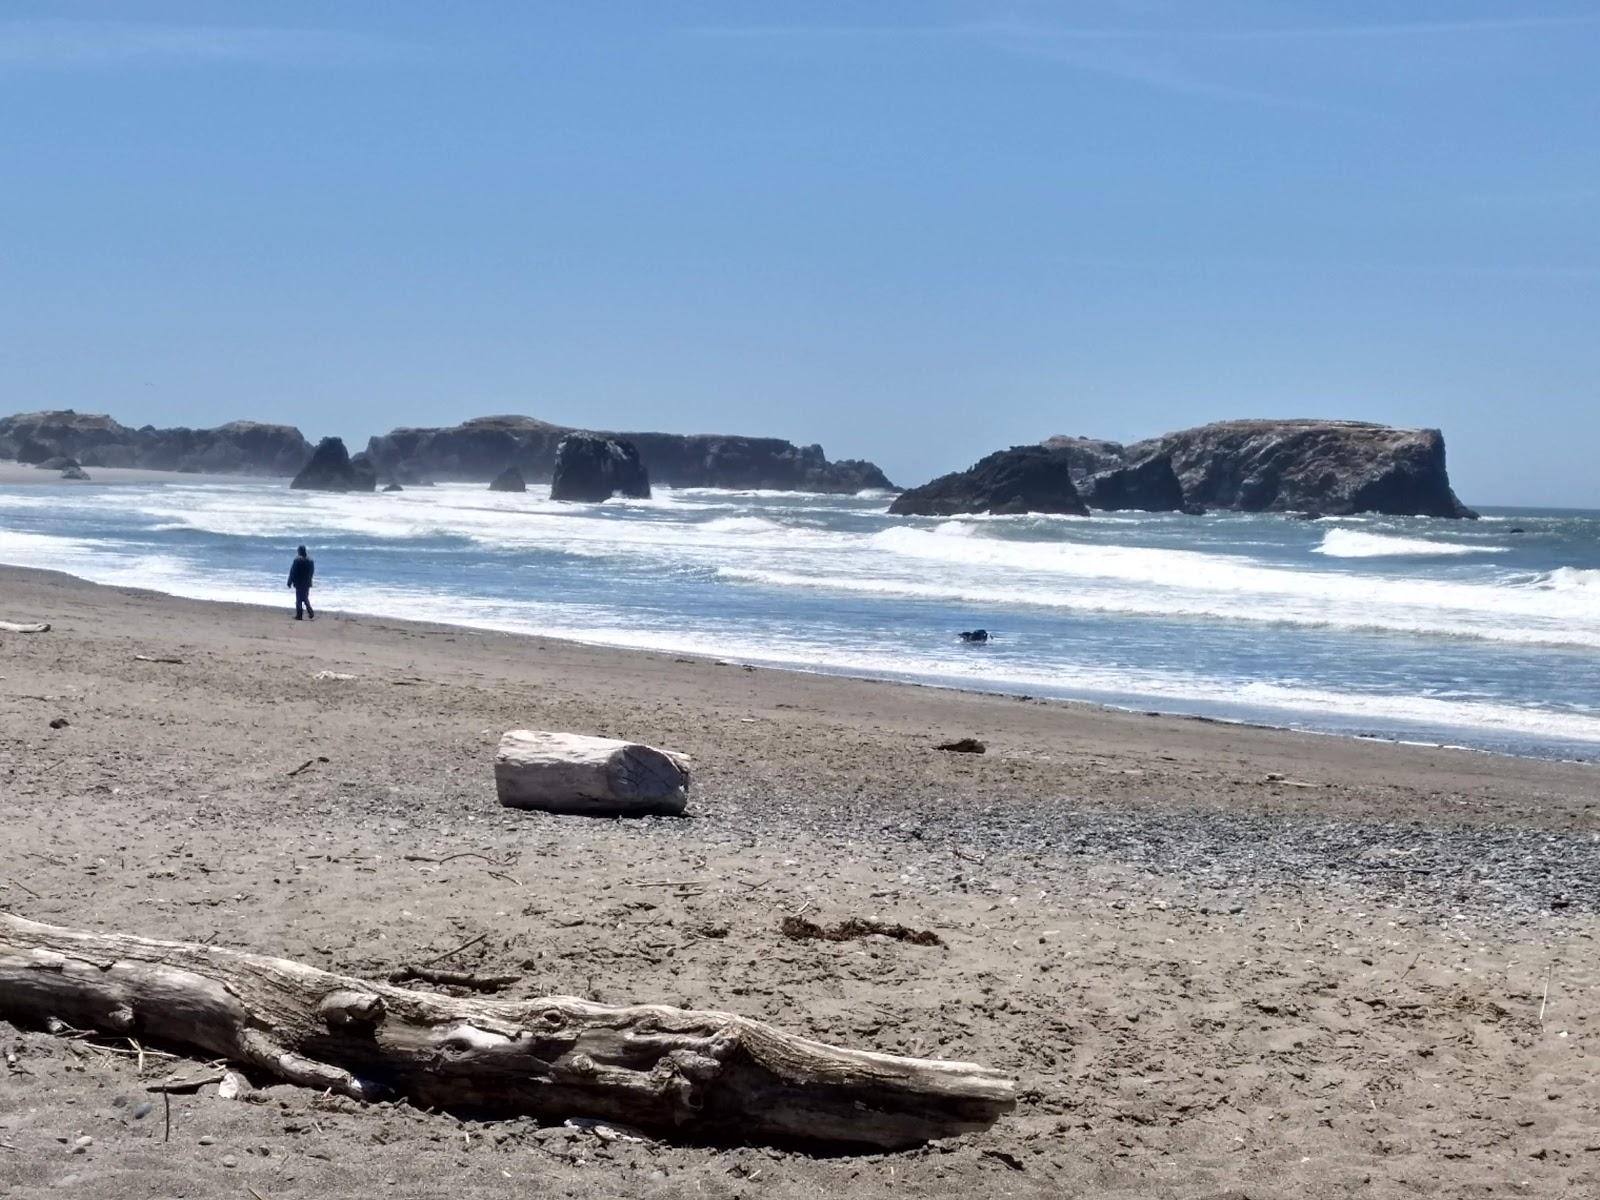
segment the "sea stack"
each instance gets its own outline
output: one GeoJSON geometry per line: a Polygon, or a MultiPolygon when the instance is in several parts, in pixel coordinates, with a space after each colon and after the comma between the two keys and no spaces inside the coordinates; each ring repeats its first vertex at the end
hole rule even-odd
{"type": "Polygon", "coordinates": [[[526,482],[520,471],[514,466],[508,466],[489,483],[489,491],[499,492],[522,493],[527,490],[526,482]]]}
{"type": "Polygon", "coordinates": [[[565,436],[557,449],[551,491],[552,500],[601,503],[614,495],[643,499],[651,496],[650,480],[637,449],[632,443],[591,434],[579,434],[565,436]]]}
{"type": "Polygon", "coordinates": [[[372,492],[376,490],[377,474],[369,459],[363,454],[350,456],[342,440],[337,437],[328,437],[321,440],[313,452],[310,461],[294,478],[290,486],[295,489],[341,492],[372,492]]]}
{"type": "Polygon", "coordinates": [[[797,445],[784,439],[730,435],[576,430],[525,416],[504,415],[476,418],[456,426],[440,428],[399,428],[370,440],[367,450],[380,470],[409,486],[415,477],[445,481],[488,482],[507,465],[515,465],[529,483],[552,481],[558,447],[571,434],[586,433],[635,447],[652,483],[674,487],[778,490],[849,494],[864,490],[893,490],[889,479],[873,463],[857,460],[829,460],[820,445],[797,445]]]}
{"type": "Polygon", "coordinates": [[[890,513],[917,516],[943,516],[971,513],[1012,514],[1035,513],[1088,515],[1088,511],[1071,478],[1065,458],[1041,445],[1014,447],[991,454],[966,471],[947,474],[927,484],[901,493],[890,506],[890,513]]]}
{"type": "Polygon", "coordinates": [[[1066,512],[1063,482],[1086,509],[1202,512],[1213,509],[1253,512],[1311,513],[1338,516],[1360,513],[1469,519],[1477,516],[1454,495],[1446,470],[1444,438],[1437,429],[1404,429],[1369,423],[1332,420],[1240,420],[1211,424],[1127,445],[1091,438],[1053,437],[1036,447],[1018,447],[992,455],[967,471],[949,475],[900,495],[889,511],[906,514],[1066,512]]]}

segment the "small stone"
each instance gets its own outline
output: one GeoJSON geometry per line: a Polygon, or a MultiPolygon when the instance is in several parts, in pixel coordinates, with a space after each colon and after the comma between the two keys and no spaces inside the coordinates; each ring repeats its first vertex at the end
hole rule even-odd
{"type": "Polygon", "coordinates": [[[136,1106],[131,1113],[132,1118],[136,1120],[140,1120],[152,1113],[154,1106],[152,1101],[145,1101],[136,1106]]]}
{"type": "Polygon", "coordinates": [[[215,1144],[215,1138],[210,1135],[203,1135],[198,1140],[198,1144],[202,1146],[209,1146],[215,1144]]]}
{"type": "Polygon", "coordinates": [[[77,1154],[84,1153],[87,1149],[93,1145],[93,1138],[89,1136],[85,1135],[77,1138],[73,1145],[72,1153],[77,1154]]]}
{"type": "Polygon", "coordinates": [[[221,1165],[225,1168],[235,1168],[238,1164],[238,1159],[232,1155],[225,1155],[221,1160],[221,1165]]]}

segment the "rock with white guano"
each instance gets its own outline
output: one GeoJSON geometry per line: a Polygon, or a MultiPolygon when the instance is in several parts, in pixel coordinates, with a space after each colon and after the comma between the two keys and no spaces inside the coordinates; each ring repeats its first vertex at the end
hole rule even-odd
{"type": "Polygon", "coordinates": [[[677,815],[686,809],[690,770],[681,756],[639,743],[567,733],[514,729],[502,737],[495,761],[496,787],[502,806],[537,809],[552,812],[603,816],[656,814],[677,815]]]}

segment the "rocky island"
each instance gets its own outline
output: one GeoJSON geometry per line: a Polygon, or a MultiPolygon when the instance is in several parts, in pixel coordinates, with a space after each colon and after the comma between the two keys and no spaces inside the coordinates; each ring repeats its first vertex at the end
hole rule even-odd
{"type": "Polygon", "coordinates": [[[295,476],[290,485],[292,489],[343,492],[372,492],[376,490],[378,476],[363,453],[351,457],[341,438],[329,437],[321,440],[304,468],[295,476]]]}
{"type": "MultiPolygon", "coordinates": [[[[829,461],[819,445],[799,447],[783,439],[739,436],[601,432],[594,436],[635,447],[651,482],[668,486],[850,493],[866,489],[892,489],[892,484],[874,463],[854,460],[829,461]]],[[[528,482],[550,482],[554,477],[557,449],[567,435],[585,432],[523,416],[490,416],[443,428],[400,428],[370,440],[366,453],[383,477],[487,482],[514,465],[528,482]]]]}
{"type": "Polygon", "coordinates": [[[595,435],[574,433],[564,438],[558,446],[551,487],[551,498],[558,501],[603,502],[615,495],[638,499],[649,499],[652,495],[650,481],[638,450],[632,444],[595,435]]]}
{"type": "Polygon", "coordinates": [[[124,468],[222,474],[229,473],[276,476],[294,475],[305,465],[313,450],[298,429],[283,425],[238,420],[210,429],[127,427],[107,415],[79,413],[69,409],[22,413],[0,419],[0,457],[33,464],[67,457],[86,467],[124,468]]]}
{"type": "Polygon", "coordinates": [[[1069,485],[1086,509],[1200,512],[1209,509],[1342,515],[1361,513],[1471,519],[1477,515],[1457,498],[1448,479],[1443,435],[1435,429],[1410,430],[1363,422],[1320,420],[1244,420],[1215,423],[1127,445],[1096,439],[1054,436],[1038,446],[1015,448],[992,455],[969,469],[900,494],[890,511],[911,516],[960,512],[1063,512],[1061,496],[1069,485]],[[1019,491],[1016,485],[1023,471],[1028,485],[1019,491]]]}

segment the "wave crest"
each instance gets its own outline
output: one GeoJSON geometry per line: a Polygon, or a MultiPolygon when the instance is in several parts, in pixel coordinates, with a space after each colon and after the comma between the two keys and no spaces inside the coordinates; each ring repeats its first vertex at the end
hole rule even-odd
{"type": "Polygon", "coordinates": [[[1341,558],[1457,556],[1508,552],[1510,548],[1501,545],[1459,543],[1372,533],[1352,529],[1337,528],[1327,531],[1322,543],[1312,551],[1325,556],[1341,558]]]}

